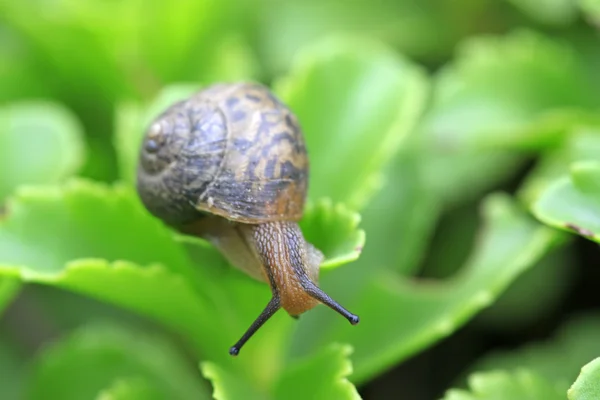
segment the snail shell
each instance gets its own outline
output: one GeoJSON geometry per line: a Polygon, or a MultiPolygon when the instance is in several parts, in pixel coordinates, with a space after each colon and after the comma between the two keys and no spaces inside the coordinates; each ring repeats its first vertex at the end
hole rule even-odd
{"type": "Polygon", "coordinates": [[[308,183],[309,165],[303,136],[295,115],[263,86],[251,83],[215,84],[186,100],[176,103],[159,116],[149,129],[143,146],[138,174],[138,191],[144,204],[154,215],[172,224],[181,224],[197,219],[199,210],[234,221],[253,224],[274,221],[298,221],[302,217],[308,183]]]}

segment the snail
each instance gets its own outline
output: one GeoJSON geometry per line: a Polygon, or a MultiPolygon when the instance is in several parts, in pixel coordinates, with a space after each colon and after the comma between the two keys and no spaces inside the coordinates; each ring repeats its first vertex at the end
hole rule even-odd
{"type": "Polygon", "coordinates": [[[297,223],[303,215],[309,176],[309,162],[302,130],[294,113],[263,85],[251,82],[214,84],[169,107],[151,123],[142,142],[137,174],[137,191],[142,202],[150,213],[178,231],[206,239],[220,251],[230,264],[256,279],[270,284],[272,296],[268,304],[235,345],[228,352],[235,356],[260,327],[281,308],[294,318],[322,303],[339,313],[355,326],[360,318],[348,311],[318,287],[319,267],[325,256],[305,239],[297,223]]]}

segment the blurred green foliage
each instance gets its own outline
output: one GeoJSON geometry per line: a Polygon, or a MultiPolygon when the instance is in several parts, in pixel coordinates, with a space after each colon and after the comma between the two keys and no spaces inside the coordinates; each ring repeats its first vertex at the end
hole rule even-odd
{"type": "Polygon", "coordinates": [[[597,358],[586,365],[581,369],[581,373],[578,378],[568,392],[569,400],[590,400],[595,398],[600,390],[599,386],[600,384],[600,358],[597,358]]]}
{"type": "MultiPolygon", "coordinates": [[[[487,307],[479,322],[491,329],[511,329],[536,320],[560,305],[571,279],[572,235],[600,242],[600,2],[592,0],[377,0],[298,0],[282,2],[263,0],[177,0],[173,2],[48,0],[0,1],[0,310],[31,316],[36,331],[59,330],[57,340],[28,342],[8,317],[0,327],[0,398],[112,399],[356,399],[363,385],[450,335],[487,307]],[[362,319],[354,328],[322,306],[295,320],[279,312],[233,360],[226,352],[268,301],[269,288],[232,269],[220,254],[205,241],[176,234],[144,210],[133,187],[139,143],[149,121],[169,105],[214,81],[257,80],[267,85],[296,112],[304,131],[311,162],[309,199],[301,227],[308,240],[325,253],[320,286],[362,319]],[[100,301],[105,307],[85,303],[78,297],[63,299],[60,290],[100,301]]],[[[447,390],[445,399],[561,399],[598,399],[598,315],[568,324],[563,337],[536,348],[488,356],[471,367],[467,388],[447,390]]]]}
{"type": "Polygon", "coordinates": [[[564,399],[564,392],[560,391],[549,382],[543,380],[536,372],[520,369],[512,373],[508,373],[504,371],[498,371],[475,374],[469,378],[470,393],[462,390],[452,390],[447,393],[443,400],[498,400],[511,399],[534,400],[540,399],[555,400],[564,399]]]}

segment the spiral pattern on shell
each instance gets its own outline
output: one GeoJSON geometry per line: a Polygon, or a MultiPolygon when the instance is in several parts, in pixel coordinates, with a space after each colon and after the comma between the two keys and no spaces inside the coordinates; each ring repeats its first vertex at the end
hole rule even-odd
{"type": "Polygon", "coordinates": [[[254,83],[215,84],[185,100],[174,104],[154,120],[148,129],[142,145],[137,180],[138,192],[145,206],[156,216],[173,225],[188,223],[205,213],[215,214],[233,221],[248,223],[289,220],[296,221],[302,217],[307,188],[309,164],[303,135],[295,115],[264,86],[254,83]]]}

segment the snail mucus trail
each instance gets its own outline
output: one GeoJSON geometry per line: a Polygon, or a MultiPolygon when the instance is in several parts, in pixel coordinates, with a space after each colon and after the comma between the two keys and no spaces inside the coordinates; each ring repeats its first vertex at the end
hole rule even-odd
{"type": "Polygon", "coordinates": [[[295,115],[265,87],[255,83],[244,82],[212,85],[187,99],[173,104],[150,124],[142,144],[137,177],[138,194],[149,212],[183,233],[201,237],[211,242],[232,265],[254,278],[269,283],[273,297],[259,316],[236,344],[230,348],[230,354],[237,355],[241,348],[262,325],[282,307],[294,318],[322,303],[341,314],[354,326],[360,319],[340,305],[318,287],[319,267],[323,259],[322,253],[305,240],[297,223],[302,217],[308,184],[309,164],[303,135],[295,115]]]}

